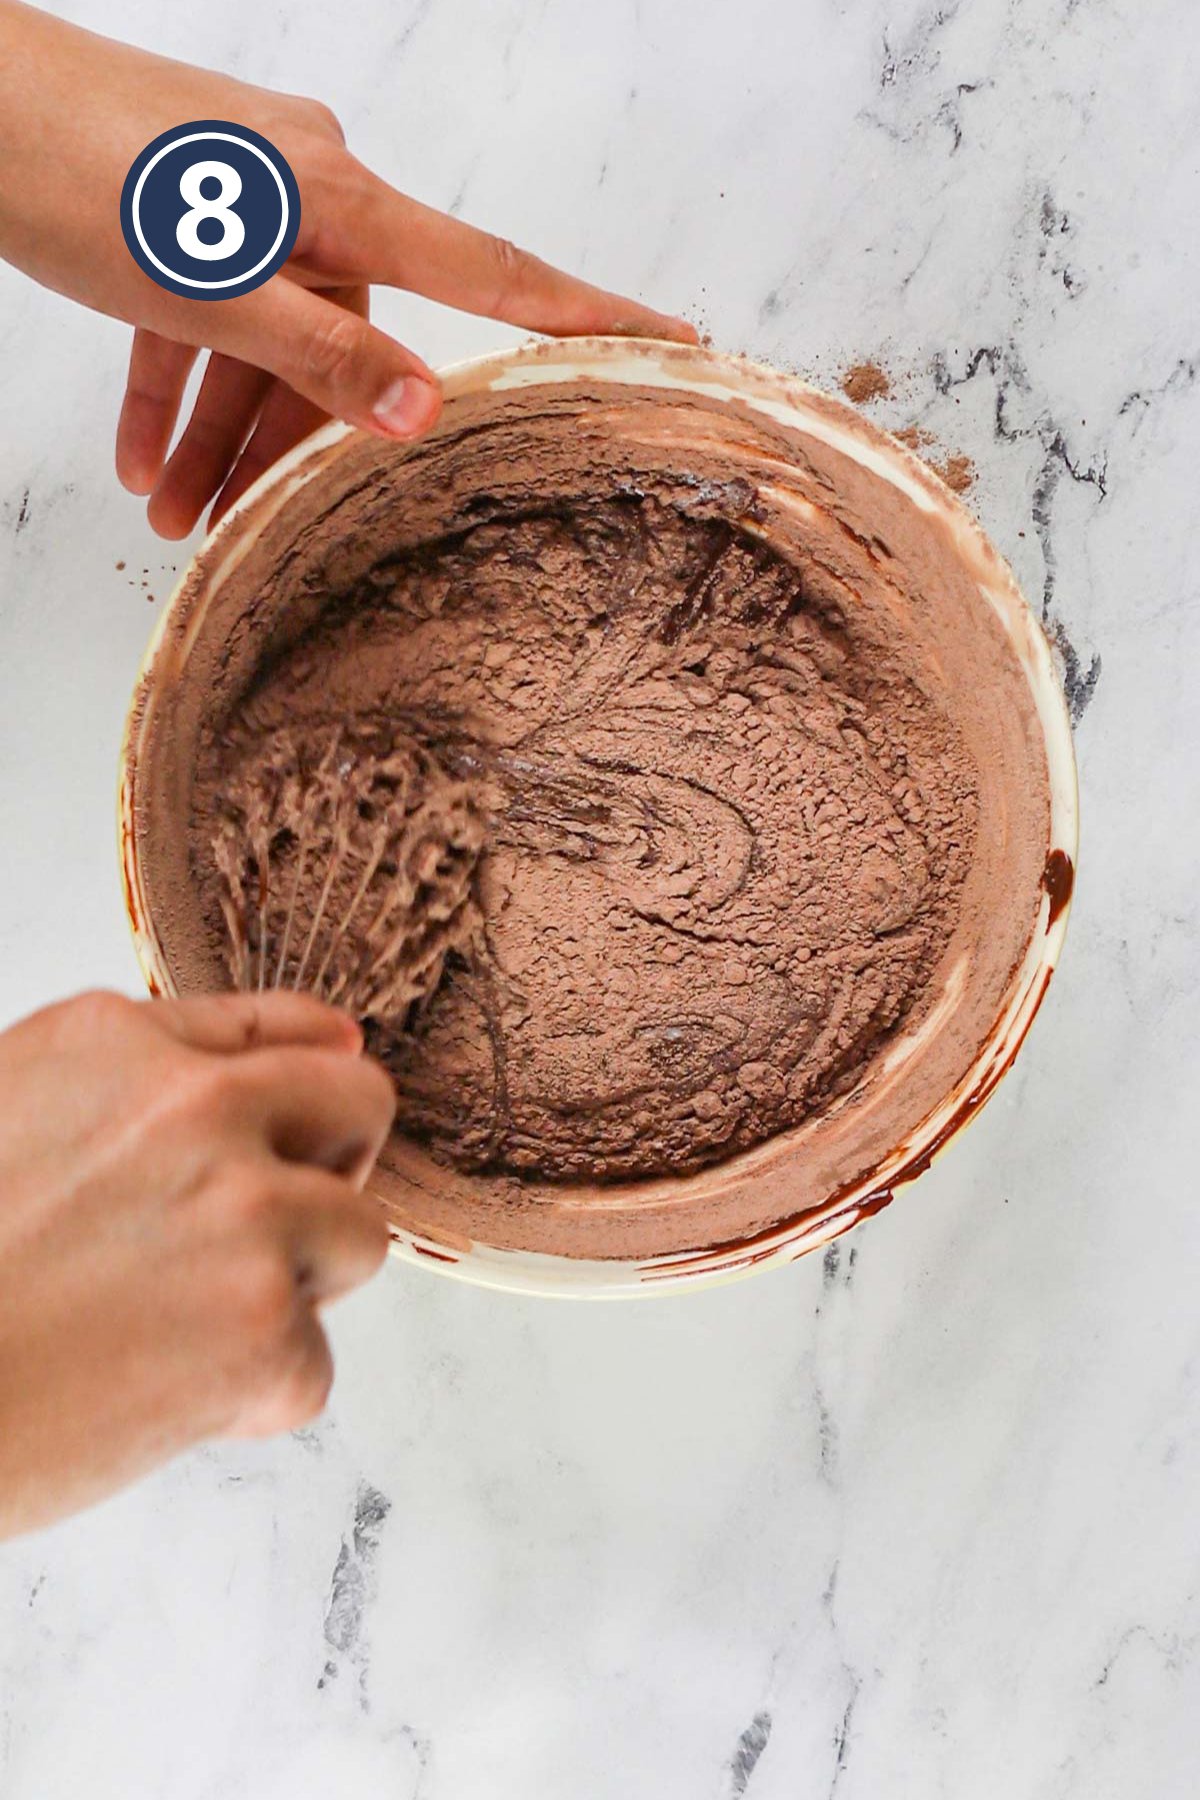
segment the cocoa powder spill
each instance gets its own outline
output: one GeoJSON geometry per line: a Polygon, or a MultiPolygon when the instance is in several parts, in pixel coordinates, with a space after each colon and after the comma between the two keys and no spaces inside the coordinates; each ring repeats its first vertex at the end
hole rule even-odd
{"type": "Polygon", "coordinates": [[[890,378],[884,369],[873,361],[863,361],[854,364],[843,373],[840,384],[842,392],[855,406],[863,406],[889,395],[892,387],[890,378]]]}

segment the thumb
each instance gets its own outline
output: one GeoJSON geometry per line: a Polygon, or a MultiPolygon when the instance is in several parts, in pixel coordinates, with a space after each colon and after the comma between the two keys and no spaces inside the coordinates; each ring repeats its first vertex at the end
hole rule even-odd
{"type": "Polygon", "coordinates": [[[441,394],[434,374],[416,355],[359,316],[279,275],[244,300],[230,301],[214,346],[270,372],[327,413],[377,435],[404,439],[416,437],[433,425],[441,409],[441,394]]]}

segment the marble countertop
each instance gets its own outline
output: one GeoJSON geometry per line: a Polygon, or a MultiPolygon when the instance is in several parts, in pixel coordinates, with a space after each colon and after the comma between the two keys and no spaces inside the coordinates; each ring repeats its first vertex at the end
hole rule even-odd
{"type": "MultiPolygon", "coordinates": [[[[826,1254],[717,1292],[608,1307],[512,1300],[395,1266],[329,1315],[339,1374],[328,1415],[294,1437],[203,1449],[87,1515],[0,1551],[0,1793],[17,1800],[312,1800],[332,1794],[403,1800],[936,1800],[1168,1800],[1195,1794],[1200,1706],[1200,1211],[1196,1204],[1200,894],[1200,559],[1195,516],[1200,440],[1200,108],[1194,88],[1200,17],[1163,0],[745,0],[721,30],[672,0],[502,0],[163,8],[146,0],[85,0],[62,11],[104,31],[332,103],[356,152],[410,191],[659,306],[689,310],[716,340],[834,386],[850,363],[873,359],[893,380],[874,416],[931,433],[930,454],[970,459],[973,502],[1059,641],[1078,739],[1084,837],[1077,903],[1061,968],[1020,1062],[982,1118],[928,1177],[826,1254]]],[[[119,897],[113,826],[114,769],[123,712],[143,643],[189,549],[156,540],[110,467],[128,334],[0,269],[0,1021],[87,984],[139,988],[119,897]]],[[[436,363],[515,339],[502,328],[388,294],[376,315],[436,363]]]]}

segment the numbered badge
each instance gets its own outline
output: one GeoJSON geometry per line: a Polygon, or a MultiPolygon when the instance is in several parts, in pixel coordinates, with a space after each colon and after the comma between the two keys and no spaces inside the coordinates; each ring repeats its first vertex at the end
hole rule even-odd
{"type": "Polygon", "coordinates": [[[256,289],[284,264],[295,243],[300,221],[299,189],[289,164],[269,141],[246,127],[217,119],[181,124],[155,138],[136,158],[125,180],[120,207],[122,230],[129,250],[141,268],[162,287],[184,297],[211,300],[236,297],[256,289]]]}

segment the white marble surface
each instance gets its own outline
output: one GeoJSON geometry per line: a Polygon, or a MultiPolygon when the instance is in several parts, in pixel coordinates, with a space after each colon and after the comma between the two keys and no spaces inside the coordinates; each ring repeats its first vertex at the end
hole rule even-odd
{"type": "MultiPolygon", "coordinates": [[[[314,1800],[332,1793],[395,1800],[877,1800],[1174,1799],[1195,1794],[1200,1705],[1200,1214],[1197,1205],[1200,552],[1195,538],[1200,429],[1200,110],[1195,91],[1200,19],[1172,0],[752,0],[731,9],[621,0],[601,9],[565,0],[397,0],[340,6],[87,0],[71,16],[157,48],[330,100],[359,153],[418,194],[665,307],[691,307],[717,340],[831,382],[850,360],[875,355],[897,378],[881,419],[920,423],[978,466],[977,508],[1065,642],[1077,718],[1085,835],[1078,902],[1062,966],[1018,1068],[974,1129],[929,1177],[827,1255],[710,1295],[602,1308],[504,1299],[395,1267],[331,1315],[339,1377],[328,1417],[295,1438],[201,1451],[88,1515],[0,1552],[0,1793],[13,1800],[314,1800]]],[[[110,471],[126,333],[0,272],[0,1017],[89,983],[138,986],[119,901],[112,821],[114,762],[127,690],[160,599],[185,551],[156,541],[110,471]]],[[[506,341],[497,327],[388,296],[378,315],[436,362],[506,341]]]]}

